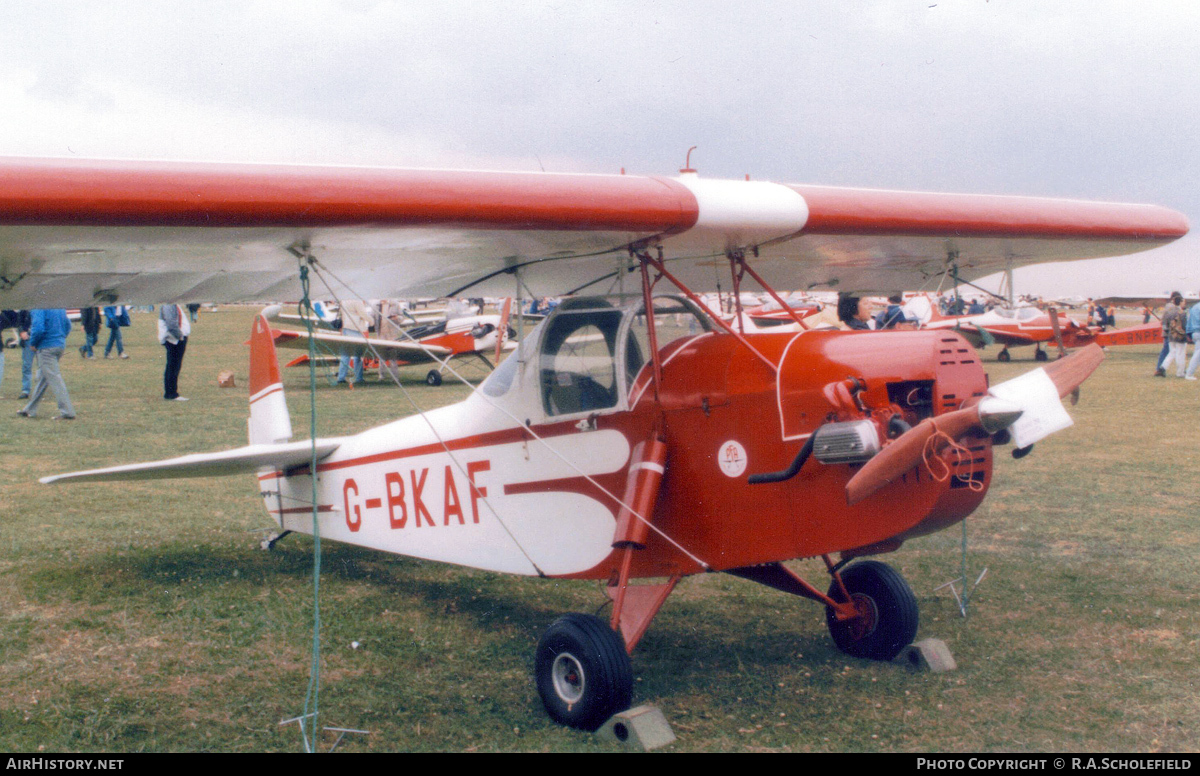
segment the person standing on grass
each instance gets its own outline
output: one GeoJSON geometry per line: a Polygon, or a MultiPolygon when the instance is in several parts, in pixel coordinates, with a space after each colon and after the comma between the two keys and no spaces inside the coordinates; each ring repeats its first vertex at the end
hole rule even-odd
{"type": "MultiPolygon", "coordinates": [[[[359,338],[372,330],[373,310],[368,303],[355,300],[347,300],[341,304],[339,312],[342,323],[342,334],[349,337],[359,338]]],[[[346,383],[352,358],[354,362],[352,381],[355,384],[362,383],[364,378],[364,359],[362,355],[350,357],[351,346],[343,346],[339,356],[339,365],[337,375],[337,384],[346,383]]]]}
{"type": "Polygon", "coordinates": [[[1185,368],[1187,339],[1185,325],[1185,317],[1182,308],[1182,295],[1178,292],[1174,292],[1162,316],[1164,340],[1168,346],[1168,354],[1161,362],[1156,374],[1165,377],[1167,368],[1173,361],[1176,365],[1177,377],[1185,377],[1185,368]]]}
{"type": "Polygon", "coordinates": [[[191,328],[189,320],[182,307],[176,305],[162,304],[160,308],[158,324],[158,339],[166,350],[166,364],[164,372],[164,400],[187,401],[185,397],[180,396],[178,390],[178,380],[191,328]]]}
{"type": "Polygon", "coordinates": [[[37,355],[39,374],[38,381],[31,394],[29,402],[23,409],[18,411],[18,415],[31,418],[36,417],[37,408],[47,388],[53,389],[60,413],[56,419],[74,419],[76,415],[60,371],[59,363],[64,352],[66,339],[71,330],[71,324],[64,309],[33,310],[31,317],[29,347],[37,355]]]}
{"type": "Polygon", "coordinates": [[[0,387],[2,384],[5,361],[4,331],[8,328],[16,328],[18,325],[19,317],[17,311],[13,310],[0,310],[0,387]]]}
{"type": "Polygon", "coordinates": [[[35,357],[33,349],[29,346],[30,332],[32,324],[32,313],[27,310],[18,310],[18,325],[19,341],[22,352],[22,386],[19,398],[28,399],[30,395],[35,357]]]}
{"type": "Polygon", "coordinates": [[[1188,310],[1185,327],[1187,337],[1193,344],[1193,354],[1186,368],[1185,379],[1190,380],[1198,380],[1195,375],[1200,362],[1200,299],[1188,310]]]}
{"type": "Polygon", "coordinates": [[[130,358],[124,351],[121,327],[129,325],[129,318],[128,309],[122,305],[117,306],[106,306],[104,310],[105,324],[110,332],[104,353],[104,358],[108,359],[115,344],[119,358],[126,359],[130,358]]]}
{"type": "Polygon", "coordinates": [[[81,357],[89,359],[94,358],[94,347],[97,343],[101,326],[101,313],[98,307],[90,307],[81,310],[81,324],[85,334],[85,344],[79,348],[81,357]]]}

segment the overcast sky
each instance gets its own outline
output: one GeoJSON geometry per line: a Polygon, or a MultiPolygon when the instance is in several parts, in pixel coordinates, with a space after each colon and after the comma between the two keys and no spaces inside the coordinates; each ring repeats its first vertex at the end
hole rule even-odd
{"type": "MultiPolygon", "coordinates": [[[[1153,203],[1181,210],[1200,232],[1200,3],[1193,0],[837,0],[769,2],[481,2],[477,0],[422,2],[205,0],[5,3],[0,11],[0,155],[20,155],[338,164],[674,174],[694,144],[693,163],[702,176],[906,189],[1038,195],[1153,203]]],[[[1018,292],[1095,295],[1200,289],[1200,235],[1137,257],[1020,270],[1018,292]]]]}

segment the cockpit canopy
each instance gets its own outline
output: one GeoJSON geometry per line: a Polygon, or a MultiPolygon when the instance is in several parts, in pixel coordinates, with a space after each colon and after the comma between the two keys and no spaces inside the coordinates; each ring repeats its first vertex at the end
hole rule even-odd
{"type": "Polygon", "coordinates": [[[1006,308],[998,307],[993,311],[1002,317],[1014,319],[1018,321],[1027,321],[1037,317],[1043,314],[1037,307],[1027,306],[1012,308],[1006,308]]]}
{"type": "MultiPolygon", "coordinates": [[[[642,302],[620,308],[599,296],[566,299],[550,316],[523,338],[519,346],[481,385],[482,392],[528,418],[557,419],[627,408],[629,389],[650,358],[649,330],[642,302]]],[[[654,297],[657,344],[660,349],[679,338],[704,334],[715,326],[705,313],[685,298],[671,296],[654,297]]]]}

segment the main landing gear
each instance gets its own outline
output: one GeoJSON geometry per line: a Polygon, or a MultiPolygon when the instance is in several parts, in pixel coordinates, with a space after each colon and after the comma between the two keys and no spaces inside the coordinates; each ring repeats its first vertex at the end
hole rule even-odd
{"type": "Polygon", "coordinates": [[[913,592],[900,574],[885,563],[874,561],[860,561],[842,571],[825,555],[824,560],[833,579],[827,593],[822,593],[781,563],[776,563],[731,570],[732,574],[825,604],[827,624],[835,645],[843,652],[855,657],[885,661],[894,659],[916,636],[919,620],[918,606],[913,592]]]}
{"type": "Polygon", "coordinates": [[[431,370],[427,373],[426,380],[427,384],[434,387],[442,385],[443,379],[441,373],[437,370],[431,370]]]}
{"type": "Polygon", "coordinates": [[[622,637],[605,622],[592,615],[573,613],[562,616],[552,624],[538,644],[535,662],[536,685],[547,713],[555,721],[573,728],[591,731],[596,729],[615,713],[627,709],[631,703],[633,682],[631,663],[622,637]]]}
{"type": "Polygon", "coordinates": [[[997,361],[1001,362],[1006,363],[1011,361],[1011,355],[1005,346],[997,355],[997,361]]]}
{"type": "MultiPolygon", "coordinates": [[[[730,570],[726,572],[826,604],[826,621],[836,647],[844,653],[859,658],[886,661],[894,659],[916,637],[919,621],[918,603],[910,587],[896,570],[879,561],[861,561],[842,571],[826,556],[825,561],[833,579],[827,593],[821,593],[780,562],[730,570]]],[[[608,623],[590,614],[566,614],[553,623],[540,640],[535,657],[535,678],[537,689],[547,713],[555,722],[583,730],[595,730],[614,714],[629,708],[632,697],[632,668],[624,637],[608,623]]],[[[642,630],[673,586],[673,581],[638,621],[642,630]]]]}
{"type": "Polygon", "coordinates": [[[840,619],[838,610],[831,606],[827,606],[826,617],[829,631],[838,649],[854,657],[886,661],[892,660],[915,638],[919,619],[918,605],[911,589],[900,574],[888,565],[877,561],[866,561],[853,565],[841,574],[841,586],[835,577],[827,595],[836,601],[845,601],[842,586],[858,617],[840,619]]]}

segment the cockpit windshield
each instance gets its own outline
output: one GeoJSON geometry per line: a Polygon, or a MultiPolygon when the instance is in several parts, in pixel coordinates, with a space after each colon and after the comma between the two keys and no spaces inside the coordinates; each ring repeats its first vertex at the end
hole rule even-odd
{"type": "MultiPolygon", "coordinates": [[[[651,356],[647,317],[640,303],[620,310],[603,298],[573,298],[565,301],[539,326],[523,338],[516,353],[511,353],[480,387],[484,394],[497,398],[508,394],[522,369],[528,378],[533,378],[535,365],[539,408],[549,418],[614,409],[620,406],[637,376],[651,356]]],[[[657,342],[659,349],[682,337],[694,336],[711,330],[712,324],[702,312],[685,300],[672,297],[656,297],[654,302],[657,342]]]]}
{"type": "Polygon", "coordinates": [[[544,408],[548,416],[563,415],[604,409],[615,406],[618,400],[616,365],[617,338],[623,316],[620,311],[602,299],[572,299],[560,305],[548,322],[542,339],[539,368],[544,408]]]}

